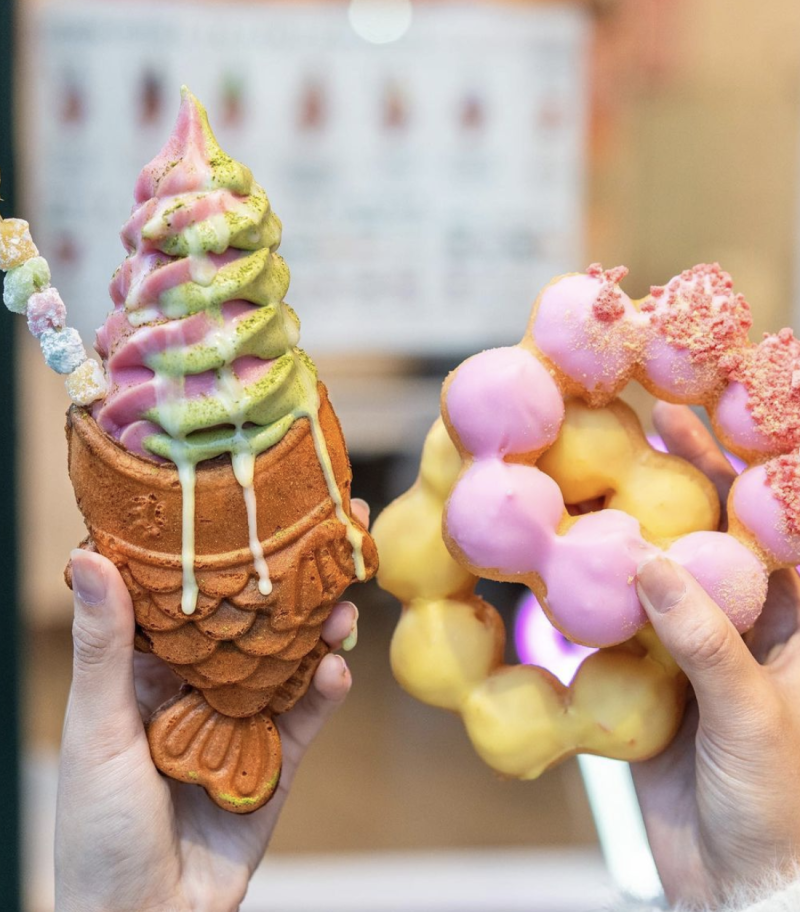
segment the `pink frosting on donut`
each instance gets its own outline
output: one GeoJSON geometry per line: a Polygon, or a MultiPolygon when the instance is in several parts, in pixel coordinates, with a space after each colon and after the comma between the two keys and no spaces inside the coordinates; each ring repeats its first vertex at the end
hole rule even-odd
{"type": "Polygon", "coordinates": [[[800,444],[800,340],[796,340],[791,329],[786,328],[775,334],[766,334],[757,345],[744,348],[731,357],[730,377],[731,386],[740,385],[746,390],[747,398],[746,406],[751,416],[751,421],[761,438],[768,442],[767,446],[753,449],[773,455],[787,453],[800,444]]]}
{"type": "Polygon", "coordinates": [[[657,553],[658,549],[643,539],[638,521],[620,510],[605,510],[583,516],[562,536],[558,536],[555,544],[544,559],[537,560],[537,566],[547,589],[547,607],[554,624],[573,640],[586,645],[603,647],[629,639],[648,622],[638,598],[634,584],[637,566],[648,556],[657,553]]]}
{"type": "Polygon", "coordinates": [[[523,465],[505,463],[497,459],[477,460],[461,477],[452,492],[446,507],[447,528],[468,560],[476,566],[500,571],[509,575],[530,573],[555,542],[555,531],[565,506],[558,485],[540,470],[523,465]]]}
{"type": "Polygon", "coordinates": [[[760,453],[769,454],[772,450],[772,444],[769,438],[760,431],[753,418],[748,406],[749,402],[748,390],[740,383],[732,382],[725,389],[716,404],[713,414],[713,418],[718,435],[723,445],[736,453],[760,453]]]}
{"type": "Polygon", "coordinates": [[[541,295],[532,328],[533,336],[537,346],[565,375],[582,386],[590,393],[613,394],[624,384],[637,359],[637,327],[643,323],[629,298],[609,277],[609,273],[568,275],[547,287],[541,295]],[[618,303],[619,308],[600,307],[609,296],[618,303]]]}
{"type": "Polygon", "coordinates": [[[766,596],[768,576],[765,566],[753,551],[730,535],[720,532],[698,531],[679,538],[666,552],[666,556],[682,565],[698,582],[727,615],[738,631],[743,632],[751,628],[761,612],[766,596]]]}
{"type": "Polygon", "coordinates": [[[794,450],[789,453],[782,454],[764,464],[764,468],[768,484],[771,492],[781,505],[783,512],[783,519],[787,529],[791,534],[800,535],[800,450],[794,450]]]}
{"type": "Polygon", "coordinates": [[[449,419],[464,448],[478,457],[487,454],[522,454],[540,450],[552,444],[556,438],[564,416],[563,398],[557,385],[541,362],[526,350],[516,346],[485,351],[469,359],[459,368],[448,389],[445,405],[449,419]],[[518,390],[529,390],[531,395],[521,397],[518,390]]]}
{"type": "Polygon", "coordinates": [[[742,295],[734,293],[731,277],[716,264],[699,264],[675,277],[664,287],[653,287],[640,308],[649,319],[648,338],[645,346],[644,365],[647,374],[660,391],[674,399],[689,402],[704,402],[721,387],[726,377],[725,362],[731,351],[747,344],[747,334],[752,322],[749,308],[742,295]]]}
{"type": "Polygon", "coordinates": [[[644,360],[646,373],[650,380],[662,393],[673,401],[687,403],[705,402],[723,382],[718,365],[712,362],[696,363],[688,350],[677,348],[664,337],[649,333],[644,348],[644,360]]]}
{"type": "Polygon", "coordinates": [[[640,630],[647,620],[633,586],[637,565],[656,549],[644,540],[637,521],[621,511],[609,510],[580,517],[564,536],[555,533],[564,512],[564,501],[556,482],[536,468],[489,458],[477,460],[463,475],[452,492],[446,508],[447,529],[469,562],[493,575],[522,576],[537,572],[547,588],[547,607],[554,624],[574,641],[594,646],[604,646],[622,642],[640,630]]]}
{"type": "Polygon", "coordinates": [[[756,539],[778,562],[786,564],[800,564],[800,534],[794,533],[787,527],[786,514],[786,506],[772,492],[765,465],[758,465],[746,470],[738,477],[731,491],[731,501],[732,511],[738,519],[753,535],[756,539]]]}

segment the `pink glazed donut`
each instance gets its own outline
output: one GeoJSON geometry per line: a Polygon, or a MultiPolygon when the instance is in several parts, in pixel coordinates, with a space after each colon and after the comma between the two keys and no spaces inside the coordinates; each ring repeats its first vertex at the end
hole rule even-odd
{"type": "Polygon", "coordinates": [[[470,358],[451,374],[443,388],[443,419],[462,459],[462,469],[443,510],[444,539],[451,553],[472,575],[526,583],[538,596],[551,622],[572,641],[601,648],[623,643],[639,633],[648,623],[634,585],[637,566],[649,555],[664,553],[687,568],[742,632],[752,627],[763,606],[770,572],[800,563],[800,343],[787,328],[752,345],[746,337],[752,322],[747,303],[717,264],[695,266],[635,303],[618,286],[628,271],[623,267],[607,270],[596,264],[583,273],[553,279],[535,302],[526,334],[519,345],[485,351],[470,358]],[[662,400],[705,406],[721,444],[749,464],[733,486],[728,501],[729,531],[717,532],[718,512],[683,528],[680,516],[660,526],[670,507],[670,490],[686,484],[702,488],[691,467],[671,456],[662,468],[678,474],[659,478],[655,455],[615,397],[632,378],[662,400]],[[566,492],[569,483],[582,498],[606,509],[575,511],[566,492]],[[637,510],[636,504],[662,491],[664,498],[637,510]],[[597,431],[601,417],[613,431],[597,431]],[[603,459],[603,447],[611,447],[616,455],[603,459]],[[635,508],[615,509],[622,501],[635,508]]]}

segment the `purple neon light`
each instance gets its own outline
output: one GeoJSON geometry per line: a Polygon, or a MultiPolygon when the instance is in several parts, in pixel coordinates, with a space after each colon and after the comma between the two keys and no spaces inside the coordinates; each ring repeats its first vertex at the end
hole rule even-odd
{"type": "Polygon", "coordinates": [[[573,643],[568,639],[549,622],[533,592],[526,592],[518,604],[514,630],[516,651],[521,662],[539,666],[551,671],[563,684],[569,684],[584,658],[597,650],[573,643]]]}

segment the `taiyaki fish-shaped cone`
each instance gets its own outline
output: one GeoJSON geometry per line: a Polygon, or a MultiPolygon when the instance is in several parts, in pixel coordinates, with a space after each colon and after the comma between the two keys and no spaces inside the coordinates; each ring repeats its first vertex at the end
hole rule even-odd
{"type": "Polygon", "coordinates": [[[64,376],[73,406],[68,415],[69,473],[90,535],[83,544],[115,562],[130,592],[136,616],[136,646],[162,659],[187,685],[153,715],[147,731],[154,763],[168,776],[201,785],[222,808],[244,813],[262,806],[274,792],[280,775],[281,745],[274,719],[303,696],[326,649],[320,628],[348,584],[372,577],[378,565],[375,544],[350,511],[351,473],[341,429],[311,359],[299,347],[299,318],[285,301],[290,273],[278,251],[282,225],[250,170],[220,149],[201,103],[184,87],[174,133],[136,181],[133,210],[120,235],[127,255],[110,283],[114,308],[97,333],[95,348],[103,364],[88,358],[78,332],[66,324],[66,309],[23,219],[0,220],[0,270],[6,272],[3,299],[10,311],[26,315],[30,332],[40,341],[46,364],[64,376]]]}
{"type": "MultiPolygon", "coordinates": [[[[157,464],[127,452],[100,429],[87,410],[73,407],[68,414],[69,472],[90,536],[83,545],[103,553],[119,567],[133,600],[137,627],[137,646],[162,658],[191,687],[156,711],[147,729],[153,757],[160,770],[173,778],[202,785],[217,804],[236,812],[250,812],[267,801],[276,787],[280,769],[280,740],[271,717],[289,709],[305,692],[326,648],[320,637],[321,626],[345,588],[356,579],[355,555],[318,458],[308,419],[298,419],[280,442],[256,457],[253,486],[256,498],[257,533],[273,586],[266,596],[260,591],[242,490],[226,455],[201,464],[196,472],[194,572],[199,590],[194,611],[188,615],[182,608],[183,580],[182,488],[174,464],[157,464]]],[[[359,538],[365,576],[372,576],[378,564],[374,542],[349,511],[351,473],[340,426],[321,383],[319,421],[344,512],[359,538]]]]}
{"type": "Polygon", "coordinates": [[[202,785],[217,804],[236,812],[252,811],[269,799],[278,782],[281,743],[272,719],[302,697],[325,650],[320,627],[349,583],[370,578],[378,567],[374,543],[350,513],[350,468],[341,429],[311,360],[299,347],[299,318],[284,300],[289,284],[289,269],[278,252],[282,225],[249,169],[226,154],[217,143],[201,103],[185,88],[174,131],[161,152],[143,170],[135,186],[133,211],[121,234],[127,255],[111,282],[114,308],[97,334],[97,347],[108,382],[107,394],[88,408],[72,408],[68,420],[70,477],[89,531],[87,544],[116,562],[132,596],[137,624],[137,645],[163,659],[191,688],[159,711],[150,722],[149,738],[154,761],[167,776],[202,785]]]}

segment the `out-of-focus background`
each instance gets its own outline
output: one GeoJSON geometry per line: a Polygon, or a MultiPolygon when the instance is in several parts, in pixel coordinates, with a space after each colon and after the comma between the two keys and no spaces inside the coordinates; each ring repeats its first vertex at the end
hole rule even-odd
{"type": "MultiPolygon", "coordinates": [[[[88,342],[109,306],[106,285],[125,254],[116,234],[129,213],[136,174],[164,143],[175,117],[182,82],[204,101],[222,147],[251,167],[284,223],[283,253],[293,273],[289,301],[301,316],[303,342],[327,383],[350,444],[355,490],[378,510],[410,483],[445,373],[471,352],[520,339],[535,293],[552,276],[597,262],[631,267],[624,287],[635,298],[694,263],[720,261],[753,306],[755,340],[762,330],[800,324],[796,286],[800,95],[800,5],[793,0],[611,0],[547,2],[468,0],[312,0],[271,2],[91,0],[17,0],[15,12],[14,137],[15,214],[28,219],[76,324],[88,342]]],[[[566,762],[534,782],[501,781],[476,758],[457,718],[413,701],[394,684],[388,664],[389,643],[400,607],[372,583],[351,593],[361,610],[359,647],[348,657],[356,683],[351,698],[314,746],[298,777],[271,849],[271,868],[258,876],[247,909],[389,909],[584,910],[598,907],[610,886],[578,762],[566,762]],[[386,891],[411,883],[408,897],[391,906],[386,891]]],[[[51,836],[56,759],[70,676],[70,599],[61,574],[70,550],[84,535],[67,477],[62,418],[68,402],[62,383],[45,368],[36,344],[18,320],[16,373],[21,771],[25,910],[51,910],[51,836]]],[[[499,587],[491,594],[513,630],[518,592],[499,587]]],[[[629,396],[647,421],[647,396],[633,389],[629,396]]]]}

